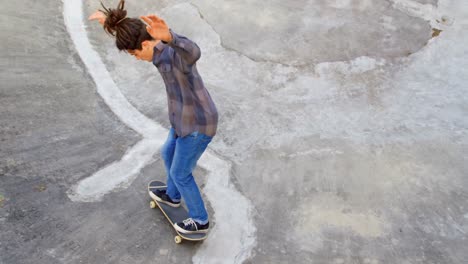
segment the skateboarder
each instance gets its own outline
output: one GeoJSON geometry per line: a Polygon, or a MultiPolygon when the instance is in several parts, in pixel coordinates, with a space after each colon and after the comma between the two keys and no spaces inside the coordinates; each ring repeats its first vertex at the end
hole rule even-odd
{"type": "Polygon", "coordinates": [[[89,20],[96,20],[103,25],[105,31],[115,37],[117,48],[133,56],[139,60],[152,62],[163,78],[166,88],[168,103],[169,118],[171,126],[167,140],[163,146],[161,152],[167,175],[167,191],[157,191],[152,193],[157,201],[178,208],[182,197],[185,201],[190,218],[173,225],[180,233],[204,233],[208,231],[209,225],[208,215],[198,187],[192,174],[197,162],[216,133],[218,120],[218,115],[216,107],[197,70],[196,63],[201,54],[198,45],[187,38],[176,33],[168,27],[164,20],[155,15],[141,16],[140,19],[127,17],[127,12],[124,8],[124,0],[120,0],[117,9],[103,7],[105,9],[96,12],[90,16],[89,20]]]}

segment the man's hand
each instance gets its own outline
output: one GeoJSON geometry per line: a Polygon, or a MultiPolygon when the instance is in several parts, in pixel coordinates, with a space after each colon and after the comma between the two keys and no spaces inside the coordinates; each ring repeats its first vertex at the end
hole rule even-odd
{"type": "Polygon", "coordinates": [[[171,42],[172,40],[172,35],[169,30],[169,28],[163,19],[160,18],[155,15],[150,15],[146,16],[141,16],[140,18],[147,23],[147,28],[146,26],[147,31],[151,36],[152,37],[157,40],[161,40],[165,42],[171,42]]]}
{"type": "Polygon", "coordinates": [[[104,25],[106,19],[106,15],[102,12],[100,11],[96,11],[96,12],[92,14],[89,18],[89,20],[96,20],[102,25],[104,25]]]}

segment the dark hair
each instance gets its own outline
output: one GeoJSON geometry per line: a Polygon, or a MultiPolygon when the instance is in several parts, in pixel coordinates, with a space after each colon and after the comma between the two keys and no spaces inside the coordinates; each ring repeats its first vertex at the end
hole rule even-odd
{"type": "Polygon", "coordinates": [[[134,18],[130,18],[126,17],[127,12],[124,8],[125,2],[124,0],[120,0],[120,1],[116,9],[107,8],[101,3],[104,10],[99,10],[106,15],[106,19],[104,25],[104,30],[111,35],[116,37],[116,45],[119,50],[138,50],[142,49],[142,42],[146,40],[151,40],[153,39],[149,34],[146,29],[146,25],[140,19],[134,18]]]}

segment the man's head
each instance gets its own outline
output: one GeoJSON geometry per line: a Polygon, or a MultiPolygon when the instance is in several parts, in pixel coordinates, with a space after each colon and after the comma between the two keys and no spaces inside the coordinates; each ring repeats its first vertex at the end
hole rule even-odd
{"type": "Polygon", "coordinates": [[[140,60],[148,61],[152,61],[153,55],[153,49],[159,40],[154,40],[149,34],[146,29],[146,25],[139,19],[126,17],[127,12],[124,8],[125,0],[120,0],[117,9],[107,8],[103,5],[104,10],[100,11],[106,16],[103,25],[106,32],[107,32],[116,38],[116,45],[119,50],[123,50],[140,60]]]}

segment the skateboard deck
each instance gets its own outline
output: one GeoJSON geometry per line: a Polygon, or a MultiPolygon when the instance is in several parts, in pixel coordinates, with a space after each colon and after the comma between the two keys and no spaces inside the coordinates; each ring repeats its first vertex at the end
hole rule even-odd
{"type": "MultiPolygon", "coordinates": [[[[180,222],[185,219],[189,218],[187,210],[182,206],[175,208],[170,206],[163,203],[160,203],[156,200],[150,196],[152,200],[150,203],[150,207],[154,209],[154,208],[158,207],[167,219],[177,234],[174,238],[175,243],[180,244],[182,240],[195,241],[199,241],[203,240],[207,237],[207,233],[185,234],[178,231],[174,228],[174,222],[180,222]]],[[[157,190],[166,190],[166,184],[160,181],[151,181],[148,185],[148,193],[157,190]]]]}

